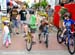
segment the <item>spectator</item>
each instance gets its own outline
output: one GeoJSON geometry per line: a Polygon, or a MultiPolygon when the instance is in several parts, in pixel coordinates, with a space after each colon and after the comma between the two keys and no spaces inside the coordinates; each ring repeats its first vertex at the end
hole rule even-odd
{"type": "Polygon", "coordinates": [[[65,8],[63,3],[61,3],[61,8],[59,12],[60,19],[59,24],[59,28],[62,28],[64,17],[65,14],[68,14],[69,16],[69,13],[67,9],[65,8]]]}
{"type": "Polygon", "coordinates": [[[51,23],[53,22],[53,16],[52,18],[53,14],[53,8],[52,10],[51,5],[48,5],[47,10],[46,9],[48,16],[48,22],[51,23]]]}
{"type": "MultiPolygon", "coordinates": [[[[26,15],[27,15],[26,6],[24,5],[23,4],[22,8],[19,13],[21,24],[21,30],[23,30],[24,24],[24,22],[25,24],[27,20],[26,15]]],[[[25,31],[24,30],[24,32],[25,32],[25,31]]]]}
{"type": "Polygon", "coordinates": [[[12,21],[14,29],[14,31],[17,33],[15,34],[19,34],[18,31],[18,18],[17,20],[18,13],[17,9],[18,7],[17,6],[13,6],[13,8],[10,12],[10,21],[12,21]]]}

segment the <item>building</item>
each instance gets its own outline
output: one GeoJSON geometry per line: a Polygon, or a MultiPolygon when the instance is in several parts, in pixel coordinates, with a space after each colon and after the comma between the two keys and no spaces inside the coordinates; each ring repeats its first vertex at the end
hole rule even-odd
{"type": "MultiPolygon", "coordinates": [[[[62,3],[68,3],[72,1],[72,0],[55,0],[55,3],[56,5],[62,3]]],[[[75,2],[75,0],[73,0],[74,2],[75,2]]]]}

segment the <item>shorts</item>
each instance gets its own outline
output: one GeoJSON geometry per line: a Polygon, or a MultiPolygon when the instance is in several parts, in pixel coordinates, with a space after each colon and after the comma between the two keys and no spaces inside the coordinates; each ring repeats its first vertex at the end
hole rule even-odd
{"type": "Polygon", "coordinates": [[[45,26],[40,25],[39,30],[42,32],[46,32],[47,33],[49,29],[49,27],[47,25],[45,26]]]}
{"type": "Polygon", "coordinates": [[[53,22],[53,17],[51,16],[48,17],[48,22],[51,23],[53,22]]]}
{"type": "Polygon", "coordinates": [[[27,23],[26,20],[21,20],[21,24],[23,24],[27,23]]]}
{"type": "Polygon", "coordinates": [[[13,25],[12,23],[13,27],[19,28],[18,27],[18,21],[16,20],[12,20],[13,25]]]}
{"type": "Polygon", "coordinates": [[[30,28],[31,33],[35,33],[36,32],[36,28],[30,28]]]}

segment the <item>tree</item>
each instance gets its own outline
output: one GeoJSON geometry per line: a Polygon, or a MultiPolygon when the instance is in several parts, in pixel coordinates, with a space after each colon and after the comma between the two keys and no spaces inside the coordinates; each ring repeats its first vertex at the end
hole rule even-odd
{"type": "Polygon", "coordinates": [[[40,7],[40,6],[44,8],[46,8],[46,7],[48,4],[46,0],[44,0],[40,1],[40,2],[33,5],[33,7],[37,8],[36,9],[40,7]]]}
{"type": "Polygon", "coordinates": [[[28,3],[24,2],[24,5],[26,5],[26,7],[29,7],[28,3]]]}
{"type": "Polygon", "coordinates": [[[41,5],[43,8],[47,8],[46,7],[48,4],[46,0],[42,0],[40,3],[40,7],[41,5]]]}

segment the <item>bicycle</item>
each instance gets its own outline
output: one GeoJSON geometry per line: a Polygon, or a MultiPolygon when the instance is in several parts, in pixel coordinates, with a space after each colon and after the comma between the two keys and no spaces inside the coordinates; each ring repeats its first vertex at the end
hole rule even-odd
{"type": "MultiPolygon", "coordinates": [[[[67,43],[68,50],[70,54],[74,54],[75,52],[75,29],[74,27],[74,32],[72,33],[70,33],[70,36],[68,32],[68,45],[67,43]]],[[[74,26],[75,28],[75,25],[74,26]]]]}
{"type": "Polygon", "coordinates": [[[32,37],[30,32],[28,32],[26,42],[26,48],[29,52],[32,48],[32,37]]]}
{"type": "Polygon", "coordinates": [[[66,27],[66,30],[65,33],[63,34],[63,37],[61,37],[61,34],[62,34],[62,30],[60,29],[58,30],[58,32],[57,32],[57,40],[60,45],[62,43],[65,42],[65,45],[66,45],[70,54],[74,54],[75,51],[75,37],[74,37],[75,33],[71,33],[71,29],[70,29],[66,27]],[[68,39],[67,41],[66,39],[68,39]],[[71,46],[73,46],[71,47],[71,46]],[[67,43],[66,43],[67,42],[67,43]],[[72,48],[72,49],[71,49],[72,48]]]}
{"type": "Polygon", "coordinates": [[[43,31],[43,32],[39,34],[39,43],[41,43],[41,37],[44,37],[45,42],[46,46],[47,49],[48,47],[48,42],[49,30],[48,31],[49,27],[48,25],[45,27],[46,31],[43,31]]]}
{"type": "Polygon", "coordinates": [[[63,41],[63,38],[61,36],[62,32],[61,28],[58,28],[57,35],[57,41],[60,45],[63,41]]]}
{"type": "Polygon", "coordinates": [[[32,26],[28,24],[28,32],[26,36],[27,37],[26,40],[26,47],[27,51],[31,51],[33,43],[33,38],[32,40],[33,37],[31,33],[31,29],[30,26],[32,26]]]}

